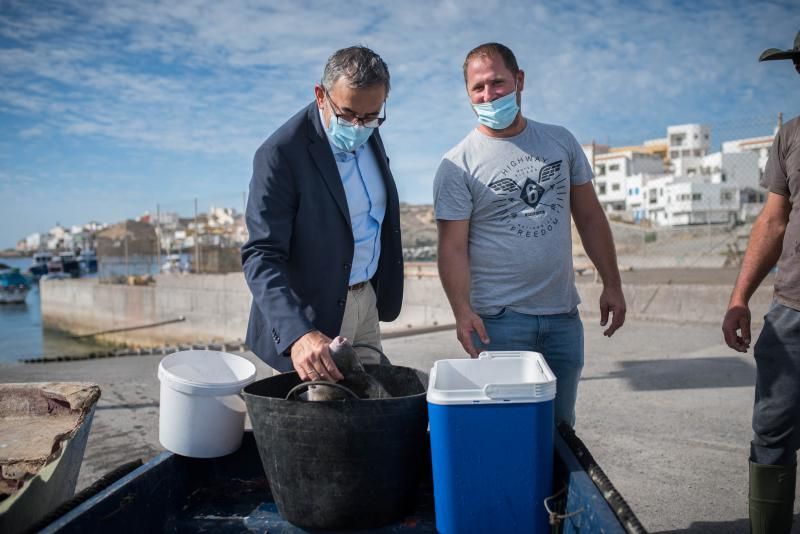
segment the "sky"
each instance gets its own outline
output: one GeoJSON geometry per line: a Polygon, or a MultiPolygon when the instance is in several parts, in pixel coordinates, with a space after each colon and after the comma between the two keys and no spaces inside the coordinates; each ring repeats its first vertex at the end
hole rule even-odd
{"type": "Polygon", "coordinates": [[[26,235],[62,225],[118,221],[158,209],[191,215],[196,197],[201,212],[213,205],[240,208],[250,180],[254,150],[279,126],[311,101],[325,63],[334,50],[355,44],[367,45],[383,57],[390,69],[392,89],[387,102],[388,119],[381,129],[402,202],[432,203],[432,179],[442,155],[477,125],[465,93],[461,68],[466,53],[476,45],[496,40],[512,48],[526,76],[521,109],[529,119],[566,126],[582,143],[599,142],[620,146],[665,136],[668,124],[709,123],[716,140],[769,134],[779,112],[787,118],[800,113],[800,82],[789,61],[756,62],[764,48],[791,48],[800,20],[797,5],[734,0],[669,2],[585,1],[352,1],[156,0],[0,1],[0,248],[12,247],[26,235]]]}

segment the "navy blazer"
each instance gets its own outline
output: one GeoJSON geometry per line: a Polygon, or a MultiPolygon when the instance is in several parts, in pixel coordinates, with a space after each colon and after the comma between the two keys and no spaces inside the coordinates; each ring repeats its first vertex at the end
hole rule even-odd
{"type": "MultiPolygon", "coordinates": [[[[327,137],[322,125],[318,108],[315,101],[291,118],[264,142],[255,154],[246,212],[249,239],[242,249],[243,271],[253,297],[246,339],[247,346],[269,365],[280,371],[293,370],[288,350],[295,341],[308,332],[315,329],[330,337],[336,337],[340,331],[347,297],[351,265],[354,252],[354,239],[344,187],[327,137]]],[[[376,129],[368,140],[382,172],[387,197],[385,214],[381,229],[381,251],[376,274],[371,281],[376,293],[380,321],[393,321],[400,312],[403,289],[403,268],[398,195],[379,133],[376,129]]]]}

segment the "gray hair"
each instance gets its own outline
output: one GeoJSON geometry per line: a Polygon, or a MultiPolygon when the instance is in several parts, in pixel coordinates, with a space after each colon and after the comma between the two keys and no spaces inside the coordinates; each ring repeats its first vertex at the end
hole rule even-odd
{"type": "Polygon", "coordinates": [[[361,46],[353,46],[336,51],[328,60],[325,66],[321,83],[327,91],[331,91],[335,83],[341,78],[345,78],[349,87],[355,89],[368,88],[383,84],[388,96],[390,88],[390,77],[388,67],[381,57],[368,48],[361,46]]]}

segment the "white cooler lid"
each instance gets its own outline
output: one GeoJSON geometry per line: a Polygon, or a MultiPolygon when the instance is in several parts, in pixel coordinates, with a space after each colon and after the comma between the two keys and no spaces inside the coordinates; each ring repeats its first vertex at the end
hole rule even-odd
{"type": "Polygon", "coordinates": [[[223,395],[238,393],[241,389],[252,382],[256,375],[256,368],[251,362],[240,356],[223,352],[206,350],[190,350],[172,353],[161,360],[158,370],[158,377],[160,381],[170,383],[180,390],[189,393],[223,395]]]}
{"type": "Polygon", "coordinates": [[[550,401],[556,396],[556,378],[541,353],[526,351],[490,351],[481,353],[478,359],[445,359],[436,361],[431,371],[427,394],[427,401],[433,404],[442,405],[499,403],[530,403],[550,401]]]}

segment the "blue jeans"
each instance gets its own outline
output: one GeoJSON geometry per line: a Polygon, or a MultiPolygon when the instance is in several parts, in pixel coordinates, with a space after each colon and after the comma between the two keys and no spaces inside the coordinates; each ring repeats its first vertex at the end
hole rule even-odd
{"type": "Polygon", "coordinates": [[[489,346],[482,344],[477,336],[473,332],[473,342],[479,351],[485,350],[498,351],[504,350],[533,351],[542,353],[547,363],[557,377],[557,392],[555,400],[555,424],[563,421],[574,427],[575,421],[575,409],[578,385],[584,361],[584,336],[583,327],[577,308],[569,313],[549,315],[531,315],[516,312],[508,308],[503,308],[497,315],[481,315],[490,340],[489,346]]]}
{"type": "Polygon", "coordinates": [[[754,463],[773,465],[792,465],[796,463],[796,452],[800,446],[800,311],[782,305],[774,302],[765,316],[762,331],[754,347],[754,354],[757,370],[757,378],[752,422],[754,435],[751,445],[751,459],[754,463]]]}

